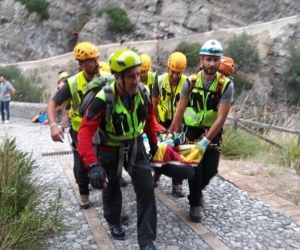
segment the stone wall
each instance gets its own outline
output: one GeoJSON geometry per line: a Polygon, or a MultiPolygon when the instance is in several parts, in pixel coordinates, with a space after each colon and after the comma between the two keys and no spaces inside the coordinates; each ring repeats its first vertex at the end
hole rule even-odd
{"type": "Polygon", "coordinates": [[[46,110],[46,104],[36,103],[15,102],[12,101],[10,104],[10,109],[11,117],[15,117],[27,119],[31,119],[33,117],[46,110]]]}

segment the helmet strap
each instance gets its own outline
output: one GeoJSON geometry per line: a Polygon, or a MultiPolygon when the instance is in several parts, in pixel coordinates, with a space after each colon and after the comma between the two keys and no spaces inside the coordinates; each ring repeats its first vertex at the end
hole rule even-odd
{"type": "Polygon", "coordinates": [[[121,72],[121,75],[123,84],[120,84],[119,86],[124,93],[128,95],[130,94],[126,91],[125,83],[125,79],[124,72],[121,72]]]}

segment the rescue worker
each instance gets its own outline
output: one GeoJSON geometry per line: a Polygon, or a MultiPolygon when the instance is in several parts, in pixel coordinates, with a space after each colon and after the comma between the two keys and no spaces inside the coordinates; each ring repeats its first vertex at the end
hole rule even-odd
{"type": "MultiPolygon", "coordinates": [[[[69,121],[68,113],[70,108],[70,105],[67,105],[66,107],[62,109],[59,107],[58,106],[56,119],[57,123],[60,123],[61,121],[61,130],[62,128],[63,132],[68,125],[69,121]]],[[[57,82],[57,86],[55,90],[55,93],[61,89],[61,88],[65,83],[69,75],[68,73],[64,71],[61,71],[58,73],[59,77],[59,78],[57,82]]]]}
{"type": "MultiPolygon", "coordinates": [[[[99,61],[99,73],[100,77],[105,77],[114,79],[111,73],[110,67],[108,63],[105,61],[99,61]]],[[[119,183],[121,187],[126,187],[128,184],[126,180],[121,176],[119,182],[119,183]]],[[[123,217],[124,215],[126,217],[124,210],[122,210],[123,217]]],[[[109,61],[109,58],[108,59],[109,61]]]]}
{"type": "MultiPolygon", "coordinates": [[[[181,89],[186,78],[183,72],[186,68],[187,64],[187,60],[185,55],[180,52],[174,52],[169,56],[167,64],[168,72],[158,76],[158,80],[154,83],[152,93],[152,101],[154,110],[154,114],[161,125],[168,129],[173,119],[180,96],[181,89]]],[[[172,193],[177,197],[184,197],[182,185],[182,179],[172,178],[172,193]]],[[[154,176],[154,186],[157,187],[159,183],[160,175],[156,169],[154,176]]]]}
{"type": "Polygon", "coordinates": [[[72,140],[72,145],[74,160],[74,175],[79,188],[80,198],[80,208],[86,209],[90,207],[89,192],[89,181],[88,170],[84,166],[81,158],[78,153],[77,148],[78,144],[77,135],[82,119],[79,113],[79,109],[82,95],[86,92],[88,83],[92,80],[97,72],[99,72],[99,67],[98,63],[99,51],[97,47],[93,44],[88,42],[81,42],[76,45],[74,49],[74,57],[78,62],[81,70],[75,75],[67,79],[67,84],[64,84],[49,102],[47,106],[47,112],[51,135],[53,141],[62,141],[64,134],[60,129],[55,120],[56,108],[60,106],[63,107],[70,103],[71,103],[71,109],[70,113],[71,121],[71,128],[70,132],[72,140]]]}
{"type": "Polygon", "coordinates": [[[157,142],[156,133],[154,129],[154,122],[153,109],[149,99],[146,102],[140,89],[140,69],[141,61],[139,55],[133,51],[128,49],[123,49],[114,53],[109,62],[111,71],[115,78],[115,82],[108,87],[113,95],[114,103],[109,114],[110,118],[106,117],[108,111],[107,106],[107,88],[102,89],[95,97],[92,101],[85,114],[79,131],[78,138],[79,142],[78,149],[86,167],[90,172],[90,179],[91,183],[95,188],[102,189],[103,206],[104,216],[108,223],[110,228],[112,237],[118,240],[125,240],[125,231],[120,222],[120,218],[122,201],[122,195],[120,187],[118,183],[121,173],[122,165],[130,175],[136,195],[137,209],[137,238],[140,249],[146,250],[151,250],[156,249],[153,243],[156,237],[156,227],[157,223],[156,202],[155,198],[149,159],[142,138],[142,134],[146,133],[149,139],[151,154],[154,155],[157,149],[157,142]],[[93,149],[92,138],[98,127],[102,132],[99,134],[105,135],[96,155],[93,149]]]}
{"type": "Polygon", "coordinates": [[[104,61],[99,61],[99,70],[100,76],[111,76],[111,73],[110,68],[108,63],[104,61]]]}
{"type": "Polygon", "coordinates": [[[189,193],[188,198],[190,206],[189,216],[193,222],[200,222],[200,218],[201,206],[203,206],[203,196],[202,191],[209,183],[212,177],[217,174],[220,155],[223,126],[230,110],[231,104],[233,100],[234,86],[232,81],[218,72],[220,64],[220,59],[223,54],[223,50],[221,44],[216,40],[209,40],[203,44],[200,50],[200,63],[203,69],[198,73],[189,77],[187,81],[185,81],[181,91],[180,99],[171,127],[170,125],[169,133],[177,132],[181,132],[181,122],[184,121],[184,129],[187,141],[197,143],[203,148],[204,152],[202,160],[196,168],[194,177],[188,180],[189,186],[189,193]]]}
{"type": "Polygon", "coordinates": [[[150,71],[152,65],[152,61],[150,56],[146,54],[141,54],[140,56],[142,64],[141,64],[140,68],[141,74],[140,78],[142,83],[149,87],[150,91],[150,96],[152,96],[152,88],[154,83],[157,79],[157,74],[153,72],[150,71]]]}

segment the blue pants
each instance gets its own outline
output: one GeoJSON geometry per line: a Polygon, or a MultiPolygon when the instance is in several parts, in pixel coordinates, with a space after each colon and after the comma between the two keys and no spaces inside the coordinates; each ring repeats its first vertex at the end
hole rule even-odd
{"type": "Polygon", "coordinates": [[[9,120],[10,118],[10,112],[9,105],[10,101],[1,101],[1,117],[3,122],[5,119],[5,114],[6,112],[6,120],[9,120]],[[4,111],[5,109],[5,112],[4,111]]]}

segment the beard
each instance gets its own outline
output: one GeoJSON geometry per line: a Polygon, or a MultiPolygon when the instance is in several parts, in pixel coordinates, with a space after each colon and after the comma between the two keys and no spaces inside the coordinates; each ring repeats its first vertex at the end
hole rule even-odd
{"type": "Polygon", "coordinates": [[[203,64],[202,68],[203,66],[203,71],[208,75],[214,75],[218,70],[218,68],[206,68],[203,64]]]}
{"type": "Polygon", "coordinates": [[[100,72],[98,66],[97,68],[89,70],[86,70],[86,71],[89,75],[93,75],[101,73],[100,72]]]}

